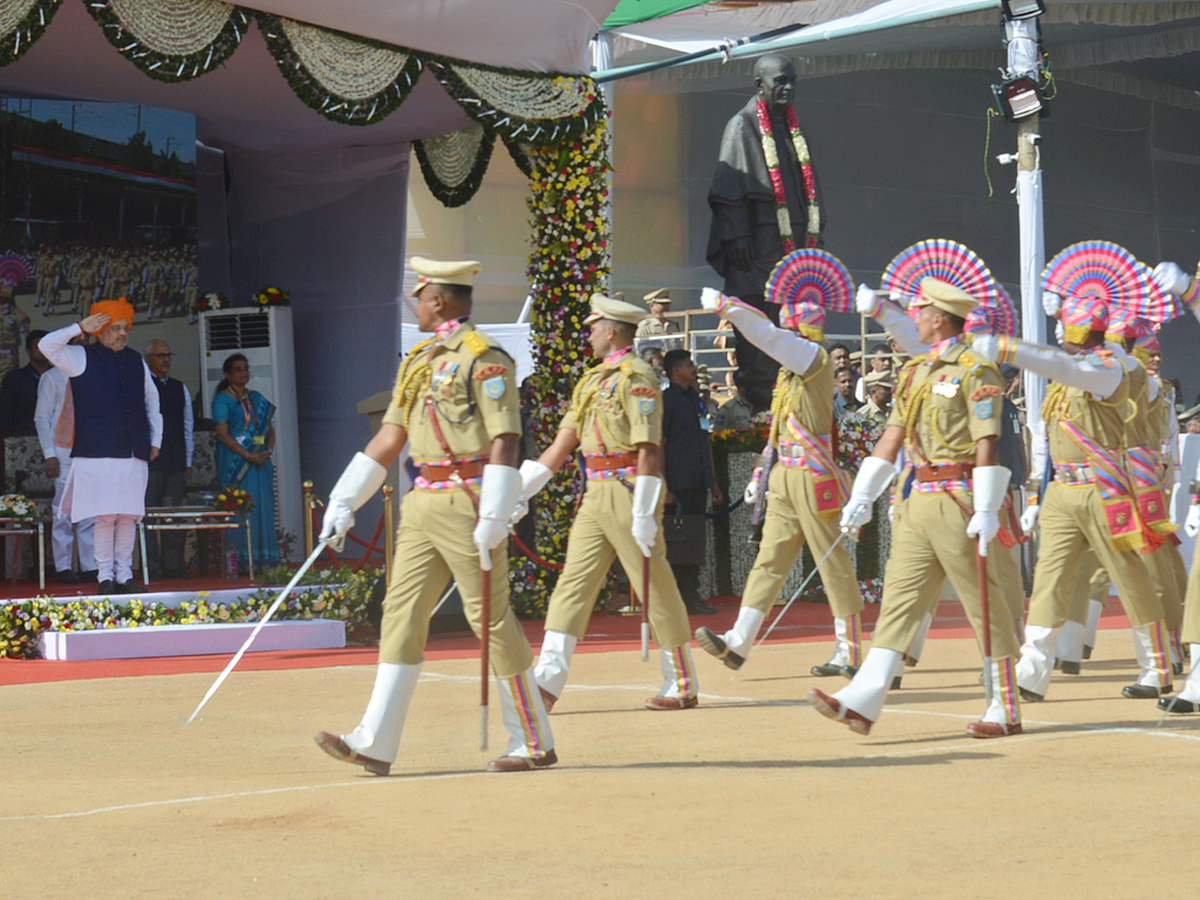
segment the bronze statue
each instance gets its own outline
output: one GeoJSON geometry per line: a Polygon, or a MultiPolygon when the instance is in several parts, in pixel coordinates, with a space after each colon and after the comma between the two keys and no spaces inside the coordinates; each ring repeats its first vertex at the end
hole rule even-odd
{"type": "MultiPolygon", "coordinates": [[[[764,285],[776,263],[794,248],[816,245],[823,225],[808,149],[792,106],[796,81],[795,66],[783,56],[770,55],[759,58],[754,70],[755,96],[728,122],[724,130],[718,162],[708,197],[712,218],[706,261],[725,279],[724,292],[762,309],[777,323],[779,307],[764,298],[764,285]],[[763,124],[769,122],[770,136],[765,136],[763,124]]],[[[737,341],[738,370],[734,378],[757,410],[768,408],[778,364],[747,341],[737,341]]]]}

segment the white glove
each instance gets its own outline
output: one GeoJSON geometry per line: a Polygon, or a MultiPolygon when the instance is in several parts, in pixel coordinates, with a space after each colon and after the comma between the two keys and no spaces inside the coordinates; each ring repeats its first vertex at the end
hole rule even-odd
{"type": "Polygon", "coordinates": [[[542,489],[553,475],[552,471],[546,466],[535,460],[525,460],[518,471],[522,481],[516,506],[509,520],[509,525],[514,526],[529,513],[529,500],[542,489]]]}
{"type": "Polygon", "coordinates": [[[663,479],[655,476],[639,475],[635,481],[632,505],[633,514],[631,532],[643,555],[649,558],[657,539],[659,525],[657,511],[658,501],[662,491],[663,479]]]}
{"type": "Polygon", "coordinates": [[[1164,290],[1177,296],[1181,296],[1186,293],[1191,286],[1192,280],[1191,276],[1177,264],[1173,262],[1161,262],[1153,269],[1153,278],[1164,290]]]}
{"type": "Polygon", "coordinates": [[[756,467],[753,472],[750,480],[746,486],[743,497],[745,504],[751,506],[756,503],[762,488],[761,480],[762,478],[762,467],[756,467]]]}
{"type": "Polygon", "coordinates": [[[354,457],[332,489],[323,519],[322,530],[318,539],[326,541],[335,552],[342,552],[345,536],[354,525],[354,511],[361,507],[382,486],[387,476],[387,470],[380,464],[359,451],[354,457]]]}
{"type": "Polygon", "coordinates": [[[353,527],[355,523],[354,511],[345,502],[331,497],[325,508],[319,540],[326,540],[334,551],[339,553],[343,550],[345,537],[353,527]]]}
{"type": "Polygon", "coordinates": [[[980,510],[973,513],[966,528],[966,534],[973,539],[981,539],[984,544],[991,542],[998,533],[1000,526],[999,512],[988,510],[980,510]]]}
{"type": "Polygon", "coordinates": [[[856,311],[863,315],[873,317],[878,314],[882,301],[874,291],[864,283],[859,286],[856,294],[855,303],[856,311]]]}
{"type": "Polygon", "coordinates": [[[708,310],[719,310],[724,295],[714,288],[704,287],[701,293],[701,304],[703,309],[708,310]]]}
{"type": "Polygon", "coordinates": [[[1062,307],[1062,298],[1057,294],[1049,292],[1043,292],[1042,297],[1043,308],[1047,315],[1052,318],[1056,318],[1062,307]]]}
{"type": "Polygon", "coordinates": [[[975,511],[968,523],[966,530],[968,536],[979,540],[979,554],[986,556],[988,551],[988,545],[998,534],[1000,527],[999,511],[1006,497],[1011,477],[1011,471],[1002,465],[976,467],[972,474],[972,486],[973,502],[975,511]]]}
{"type": "Polygon", "coordinates": [[[1000,350],[998,338],[994,334],[988,333],[982,333],[974,337],[971,342],[971,351],[991,363],[995,363],[998,359],[1000,350]]]}
{"type": "Polygon", "coordinates": [[[511,466],[488,464],[484,466],[484,473],[479,495],[478,519],[473,534],[473,540],[480,554],[480,567],[490,571],[492,567],[491,551],[500,545],[508,536],[508,522],[514,511],[522,485],[522,479],[518,471],[511,466]]]}
{"type": "Polygon", "coordinates": [[[1032,532],[1036,526],[1040,510],[1040,505],[1036,503],[1028,505],[1020,517],[1020,525],[1024,533],[1028,534],[1032,532]]]}
{"type": "Polygon", "coordinates": [[[849,533],[856,539],[857,533],[872,517],[872,505],[899,470],[894,464],[880,457],[869,456],[863,462],[856,476],[849,499],[843,510],[840,522],[841,531],[849,533]]]}
{"type": "Polygon", "coordinates": [[[1184,526],[1185,533],[1188,537],[1195,538],[1200,532],[1200,504],[1194,504],[1190,505],[1184,526]]]}

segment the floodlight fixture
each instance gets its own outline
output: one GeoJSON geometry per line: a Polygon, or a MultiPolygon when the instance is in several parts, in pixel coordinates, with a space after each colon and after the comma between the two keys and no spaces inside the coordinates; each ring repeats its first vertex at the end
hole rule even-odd
{"type": "Polygon", "coordinates": [[[1007,121],[1015,121],[1045,110],[1045,105],[1037,81],[1031,77],[1023,75],[1005,80],[1002,84],[992,86],[997,105],[1007,121]]]}
{"type": "Polygon", "coordinates": [[[1046,9],[1043,0],[1001,0],[1004,16],[1008,21],[1035,18],[1043,14],[1046,9]]]}

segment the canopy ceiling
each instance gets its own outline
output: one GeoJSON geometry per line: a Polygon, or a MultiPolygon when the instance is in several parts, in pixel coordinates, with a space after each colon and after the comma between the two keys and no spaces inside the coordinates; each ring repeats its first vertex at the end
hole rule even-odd
{"type": "MultiPolygon", "coordinates": [[[[187,83],[163,83],[147,77],[109,43],[80,0],[65,0],[44,34],[20,60],[0,70],[0,94],[148,104],[196,114],[198,139],[211,146],[277,154],[399,143],[462,129],[474,124],[426,70],[400,110],[374,125],[358,128],[329,121],[302,102],[284,80],[258,27],[251,26],[237,49],[224,65],[187,83]]],[[[537,17],[530,16],[523,0],[447,0],[381,3],[376,0],[340,0],[335,4],[314,0],[255,0],[250,7],[410,48],[486,64],[538,71],[585,72],[587,42],[616,4],[616,0],[539,0],[537,17]]]]}
{"type": "MultiPolygon", "coordinates": [[[[955,15],[965,4],[956,0],[806,0],[802,2],[741,4],[711,3],[654,20],[615,27],[614,69],[712,48],[726,40],[758,35],[789,26],[813,26],[773,41],[777,45],[793,39],[804,42],[783,53],[811,58],[859,55],[968,52],[998,53],[1001,46],[999,9],[955,15]],[[825,28],[859,21],[877,25],[889,18],[897,20],[924,8],[941,15],[933,21],[885,30],[866,30],[826,40],[825,28]]],[[[1047,12],[1041,19],[1045,46],[1056,69],[1083,69],[1108,65],[1123,73],[1189,91],[1200,91],[1200,3],[1141,0],[1046,0],[1047,12]]],[[[688,77],[704,77],[705,73],[693,70],[688,77]]],[[[756,52],[747,46],[734,54],[756,52]]]]}

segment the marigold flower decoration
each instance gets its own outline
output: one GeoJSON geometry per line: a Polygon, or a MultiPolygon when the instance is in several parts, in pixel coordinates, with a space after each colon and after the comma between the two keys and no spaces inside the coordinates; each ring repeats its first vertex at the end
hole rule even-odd
{"type": "Polygon", "coordinates": [[[227,486],[214,497],[211,506],[216,509],[243,516],[248,515],[255,508],[250,494],[245,490],[231,486],[227,486]]]}
{"type": "Polygon", "coordinates": [[[272,306],[285,306],[290,305],[290,296],[288,292],[283,291],[276,287],[271,286],[261,289],[255,293],[252,299],[252,305],[262,308],[272,306]]]}
{"type": "MultiPolygon", "coordinates": [[[[606,289],[610,270],[610,232],[604,209],[609,195],[608,128],[605,119],[572,143],[526,148],[532,168],[527,206],[535,242],[530,256],[528,273],[533,299],[531,319],[534,349],[532,430],[539,450],[549,446],[568,407],[575,384],[592,361],[582,322],[589,312],[589,295],[606,289]]],[[[535,551],[545,561],[562,563],[576,497],[581,487],[577,465],[569,462],[536,498],[535,551]]],[[[515,608],[524,616],[543,616],[559,572],[537,564],[522,554],[511,561],[510,585],[515,608]]]]}

